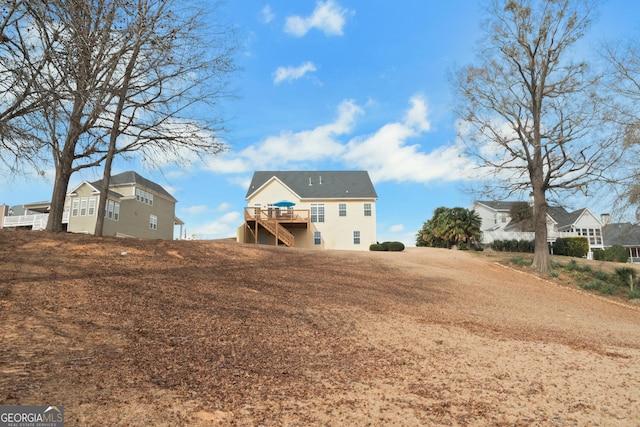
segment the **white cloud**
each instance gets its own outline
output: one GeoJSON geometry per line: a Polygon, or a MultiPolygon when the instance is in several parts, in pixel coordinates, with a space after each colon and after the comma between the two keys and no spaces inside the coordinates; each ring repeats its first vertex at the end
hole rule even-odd
{"type": "Polygon", "coordinates": [[[217,210],[221,212],[227,211],[230,207],[230,204],[226,202],[222,202],[218,207],[217,210]]]}
{"type": "Polygon", "coordinates": [[[189,207],[183,208],[181,208],[181,211],[185,212],[192,215],[199,215],[205,212],[208,210],[207,206],[203,205],[198,205],[189,207]]]}
{"type": "Polygon", "coordinates": [[[398,224],[390,227],[390,232],[394,232],[394,233],[403,231],[404,229],[404,225],[402,224],[398,224]]]}
{"type": "Polygon", "coordinates": [[[316,28],[328,35],[342,35],[344,26],[346,22],[345,17],[349,11],[342,7],[332,0],[328,0],[325,2],[320,1],[316,3],[316,7],[313,12],[309,17],[292,16],[286,18],[285,27],[285,32],[300,37],[305,35],[311,28],[316,28]]]}
{"type": "Polygon", "coordinates": [[[420,144],[408,145],[406,140],[419,137],[430,129],[430,123],[427,118],[428,110],[426,100],[419,94],[410,99],[411,107],[407,111],[402,122],[387,123],[371,135],[352,139],[347,145],[344,159],[350,164],[369,171],[374,181],[405,181],[426,183],[435,180],[455,181],[468,175],[470,167],[468,159],[464,157],[460,146],[444,146],[427,153],[420,144]]]}
{"type": "Polygon", "coordinates": [[[237,228],[241,217],[241,213],[236,211],[226,213],[212,222],[199,225],[195,225],[187,229],[188,236],[194,236],[197,240],[208,239],[214,239],[235,237],[237,228]]]}
{"type": "Polygon", "coordinates": [[[344,146],[340,142],[337,137],[351,132],[356,116],[362,113],[362,109],[350,100],[342,102],[339,108],[339,115],[334,122],[316,127],[315,129],[297,132],[283,131],[280,135],[268,137],[260,143],[247,148],[240,153],[241,157],[249,161],[255,162],[253,169],[263,170],[274,169],[283,169],[292,164],[303,162],[318,161],[330,158],[338,158],[344,150],[344,146]]]}
{"type": "Polygon", "coordinates": [[[261,13],[261,17],[263,22],[266,23],[270,23],[275,17],[275,15],[272,10],[270,6],[268,4],[262,9],[261,13]]]}
{"type": "MultiPolygon", "coordinates": [[[[310,168],[321,162],[343,163],[350,169],[368,170],[374,182],[388,181],[426,183],[434,181],[454,181],[472,178],[475,165],[464,155],[463,144],[441,146],[427,151],[424,140],[431,127],[428,116],[429,110],[426,99],[419,94],[409,99],[409,107],[400,116],[401,120],[381,124],[377,130],[368,135],[353,136],[345,142],[356,126],[357,117],[364,114],[364,109],[351,100],[344,100],[338,108],[338,114],[334,121],[311,129],[298,131],[284,130],[280,134],[269,136],[239,152],[232,152],[210,159],[205,168],[218,173],[249,173],[255,170],[278,170],[310,168]],[[419,141],[411,145],[411,139],[419,141]]],[[[246,189],[249,184],[249,178],[243,175],[229,182],[246,189]]]]}
{"type": "Polygon", "coordinates": [[[297,67],[278,67],[274,73],[274,84],[278,84],[284,81],[291,81],[299,79],[309,72],[313,72],[317,70],[317,69],[313,62],[307,62],[304,63],[297,67]]]}

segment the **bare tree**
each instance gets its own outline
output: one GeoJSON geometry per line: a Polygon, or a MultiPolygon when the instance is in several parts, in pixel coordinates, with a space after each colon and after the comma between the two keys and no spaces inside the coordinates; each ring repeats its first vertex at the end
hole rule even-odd
{"type": "Polygon", "coordinates": [[[622,215],[627,214],[629,208],[634,210],[636,221],[640,221],[640,168],[637,161],[640,155],[640,47],[637,42],[637,38],[632,38],[607,45],[603,48],[603,56],[611,68],[607,75],[607,84],[615,95],[614,109],[616,113],[610,116],[611,121],[618,125],[621,133],[621,139],[628,150],[621,163],[619,169],[620,173],[616,180],[614,188],[619,193],[618,204],[622,215]]]}
{"type": "Polygon", "coordinates": [[[613,149],[616,140],[602,124],[605,114],[599,88],[600,78],[591,72],[586,62],[573,60],[572,50],[591,26],[594,7],[589,0],[566,0],[514,1],[492,0],[487,9],[489,19],[485,26],[486,35],[481,46],[476,64],[457,71],[452,80],[459,98],[460,136],[466,143],[468,154],[474,157],[485,171],[489,187],[493,192],[533,194],[535,241],[534,269],[545,274],[551,270],[547,238],[547,200],[549,193],[567,191],[587,193],[589,187],[600,180],[604,172],[615,161],[616,153],[613,149]]]}
{"type": "MultiPolygon", "coordinates": [[[[37,130],[33,139],[38,144],[47,146],[56,171],[47,231],[61,231],[67,187],[72,174],[81,169],[99,166],[106,160],[103,190],[98,212],[100,219],[103,212],[112,160],[115,155],[138,150],[148,162],[163,156],[164,160],[177,161],[190,154],[217,154],[225,147],[216,137],[222,129],[222,120],[212,113],[213,118],[203,117],[197,106],[212,104],[223,95],[224,81],[234,69],[232,59],[234,48],[230,29],[222,28],[217,38],[209,38],[215,33],[208,31],[203,11],[190,2],[165,0],[50,0],[46,2],[35,2],[30,11],[33,18],[29,21],[45,39],[53,39],[46,66],[37,83],[53,95],[40,108],[29,115],[29,122],[34,123],[37,130]]],[[[96,232],[101,233],[102,222],[96,232]]]]}
{"type": "MultiPolygon", "coordinates": [[[[190,116],[197,115],[193,108],[198,105],[214,106],[217,100],[226,95],[225,77],[235,70],[232,59],[235,44],[229,37],[233,32],[224,27],[209,28],[215,31],[207,31],[203,26],[206,17],[201,10],[181,18],[172,12],[171,7],[166,1],[148,0],[139,0],[133,3],[134,9],[127,14],[130,18],[126,31],[132,36],[128,43],[129,49],[126,55],[122,55],[123,72],[114,89],[117,101],[106,110],[106,123],[110,124],[109,141],[102,181],[99,212],[104,212],[113,156],[139,150],[147,161],[157,161],[158,157],[179,160],[184,152],[208,155],[220,153],[226,146],[216,138],[223,128],[223,121],[216,116],[194,120],[190,116]]],[[[95,235],[102,235],[104,218],[99,214],[95,230],[95,235]]]]}
{"type": "Polygon", "coordinates": [[[30,115],[39,110],[55,95],[58,84],[46,71],[57,35],[56,31],[41,32],[41,26],[36,24],[38,15],[33,12],[39,8],[28,1],[20,0],[0,0],[0,160],[3,164],[5,172],[14,174],[20,172],[23,165],[28,164],[38,170],[45,161],[41,156],[42,145],[32,136],[40,131],[29,119],[30,115]],[[41,85],[44,75],[49,79],[46,86],[41,85]]]}

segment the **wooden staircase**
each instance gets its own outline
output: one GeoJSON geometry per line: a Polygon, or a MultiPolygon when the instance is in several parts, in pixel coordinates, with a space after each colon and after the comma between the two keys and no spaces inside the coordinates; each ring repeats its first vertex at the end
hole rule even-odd
{"type": "Polygon", "coordinates": [[[295,239],[293,234],[286,229],[286,228],[279,224],[277,220],[271,219],[256,219],[259,225],[260,225],[276,237],[276,243],[280,241],[288,247],[293,247],[295,239]]]}

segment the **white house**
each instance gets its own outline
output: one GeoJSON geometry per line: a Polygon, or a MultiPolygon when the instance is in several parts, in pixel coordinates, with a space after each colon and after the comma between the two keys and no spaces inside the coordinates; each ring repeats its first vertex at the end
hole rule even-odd
{"type": "MultiPolygon", "coordinates": [[[[589,238],[590,251],[590,256],[594,249],[604,249],[603,234],[603,224],[587,207],[571,212],[560,206],[547,206],[547,238],[550,243],[554,242],[559,237],[584,236],[589,238]]],[[[505,201],[474,201],[473,209],[479,214],[482,221],[481,230],[481,244],[490,244],[495,240],[533,240],[536,235],[532,232],[520,231],[516,223],[511,217],[511,209],[514,204],[523,202],[505,201]]]]}
{"type": "Polygon", "coordinates": [[[237,241],[247,243],[266,244],[318,249],[368,250],[370,244],[376,243],[376,205],[377,195],[367,171],[255,171],[246,195],[245,222],[238,229],[237,241]]]}

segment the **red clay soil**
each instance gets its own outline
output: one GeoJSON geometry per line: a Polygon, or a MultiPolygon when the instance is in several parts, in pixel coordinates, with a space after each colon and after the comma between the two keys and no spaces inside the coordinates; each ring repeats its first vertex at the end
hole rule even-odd
{"type": "Polygon", "coordinates": [[[229,241],[157,241],[0,230],[0,405],[63,405],[66,426],[207,426],[211,425],[268,426],[354,425],[359,426],[640,426],[640,310],[633,303],[596,296],[504,266],[487,254],[412,247],[402,252],[317,251],[236,244],[229,241]]]}

